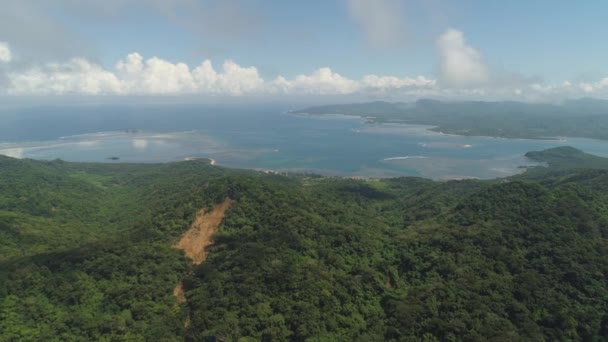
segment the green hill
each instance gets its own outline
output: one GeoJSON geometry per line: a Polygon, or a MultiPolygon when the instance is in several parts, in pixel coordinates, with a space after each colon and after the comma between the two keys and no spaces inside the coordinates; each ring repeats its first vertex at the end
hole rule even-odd
{"type": "Polygon", "coordinates": [[[358,180],[300,175],[283,176],[211,166],[204,160],[164,164],[85,164],[0,158],[0,341],[245,341],[250,340],[291,341],[544,340],[598,340],[608,335],[608,209],[606,160],[563,148],[531,154],[531,158],[547,162],[549,166],[507,179],[488,181],[471,180],[438,182],[412,177],[378,180],[358,180]],[[215,234],[205,262],[194,266],[174,244],[189,228],[201,208],[207,212],[227,198],[233,200],[215,234]],[[574,164],[595,169],[564,168],[569,158],[576,158],[574,164]],[[185,301],[173,296],[180,283],[185,301]]]}
{"type": "Polygon", "coordinates": [[[317,106],[294,111],[294,113],[303,113],[316,115],[333,114],[353,115],[367,117],[369,122],[391,122],[417,124],[435,126],[432,131],[468,136],[489,136],[496,137],[541,139],[559,137],[581,137],[608,140],[608,100],[583,99],[566,101],[562,104],[529,103],[509,101],[495,102],[472,101],[446,102],[424,99],[411,103],[376,102],[317,106]]]}
{"type": "Polygon", "coordinates": [[[584,152],[569,146],[563,146],[549,149],[542,151],[536,151],[528,152],[525,156],[537,161],[546,163],[553,169],[608,169],[608,158],[604,158],[590,154],[584,152]]]}

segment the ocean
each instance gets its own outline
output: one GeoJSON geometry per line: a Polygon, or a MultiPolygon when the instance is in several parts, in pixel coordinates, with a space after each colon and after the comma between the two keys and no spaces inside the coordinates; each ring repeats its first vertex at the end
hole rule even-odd
{"type": "Polygon", "coordinates": [[[75,105],[54,105],[10,106],[0,110],[0,154],[16,157],[48,160],[59,159],[78,162],[172,162],[192,158],[211,158],[220,166],[284,172],[310,172],[329,176],[380,177],[417,176],[438,179],[480,178],[487,179],[507,176],[524,171],[522,167],[537,164],[523,156],[526,152],[567,145],[598,155],[608,156],[608,141],[576,138],[561,138],[557,140],[535,140],[456,136],[429,131],[427,126],[399,124],[368,124],[361,118],[337,115],[321,116],[296,115],[288,113],[287,106],[237,105],[224,106],[159,104],[155,105],[131,105],[79,104],[75,105]]]}

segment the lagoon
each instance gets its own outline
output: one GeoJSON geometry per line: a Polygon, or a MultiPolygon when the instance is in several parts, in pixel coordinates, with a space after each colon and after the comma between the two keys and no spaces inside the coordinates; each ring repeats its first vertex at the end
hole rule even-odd
{"type": "Polygon", "coordinates": [[[288,172],[312,172],[328,176],[378,177],[417,176],[438,179],[482,178],[487,179],[512,175],[523,171],[522,166],[537,165],[524,156],[525,152],[567,145],[598,155],[608,156],[608,141],[576,138],[560,138],[552,140],[535,140],[456,136],[429,131],[429,126],[401,124],[366,123],[364,118],[345,116],[314,116],[289,114],[286,108],[275,106],[240,106],[164,105],[92,105],[17,107],[0,110],[0,154],[21,158],[93,162],[166,162],[179,161],[189,158],[212,158],[221,166],[288,172]]]}

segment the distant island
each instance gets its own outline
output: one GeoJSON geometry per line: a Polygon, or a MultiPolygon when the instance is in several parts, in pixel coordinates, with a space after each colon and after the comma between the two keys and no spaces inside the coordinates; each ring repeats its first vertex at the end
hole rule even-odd
{"type": "Polygon", "coordinates": [[[111,160],[119,160],[120,158],[121,157],[111,156],[113,157],[109,157],[106,159],[111,160]]]}
{"type": "Polygon", "coordinates": [[[294,111],[290,113],[315,115],[338,114],[360,116],[367,119],[367,123],[404,123],[434,126],[431,131],[467,136],[486,136],[506,138],[553,139],[560,137],[576,137],[608,140],[608,101],[588,98],[566,101],[562,104],[532,103],[515,102],[511,101],[495,102],[468,101],[462,102],[447,102],[425,99],[410,103],[381,101],[365,103],[329,105],[310,107],[294,111]]]}

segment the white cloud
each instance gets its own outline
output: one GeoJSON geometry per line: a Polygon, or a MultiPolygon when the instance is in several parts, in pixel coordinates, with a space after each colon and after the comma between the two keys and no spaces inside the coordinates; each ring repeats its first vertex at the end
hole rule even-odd
{"type": "Polygon", "coordinates": [[[352,17],[361,27],[365,34],[369,43],[373,46],[386,48],[401,44],[404,36],[404,19],[401,14],[402,12],[397,0],[348,0],[349,10],[352,17]]]}
{"type": "Polygon", "coordinates": [[[174,64],[156,57],[150,58],[144,62],[142,56],[136,52],[128,55],[125,61],[119,61],[116,67],[122,83],[129,93],[156,94],[164,94],[193,92],[195,88],[194,80],[188,66],[183,63],[178,63],[174,64]]]}
{"type": "Polygon", "coordinates": [[[328,67],[318,69],[309,75],[298,75],[293,80],[289,81],[282,77],[275,79],[272,86],[277,90],[284,93],[296,93],[322,95],[333,94],[350,94],[359,90],[359,83],[334,72],[328,67]]]}
{"type": "Polygon", "coordinates": [[[214,83],[209,83],[208,86],[212,86],[212,91],[222,94],[235,95],[254,94],[263,90],[264,85],[264,81],[260,76],[256,68],[254,67],[242,67],[232,61],[225,61],[222,68],[223,72],[215,76],[217,77],[214,83]]]}
{"type": "Polygon", "coordinates": [[[90,95],[105,94],[121,94],[125,93],[124,82],[118,79],[116,75],[104,69],[100,66],[92,63],[82,58],[75,58],[64,64],[58,64],[54,63],[28,70],[24,72],[14,72],[8,74],[9,84],[8,92],[11,94],[36,95],[59,94],[86,94],[90,95]]]}
{"type": "Polygon", "coordinates": [[[373,95],[392,94],[412,95],[424,93],[435,89],[436,81],[420,76],[414,78],[406,77],[402,78],[391,76],[365,75],[361,80],[354,80],[333,72],[330,68],[326,67],[318,69],[309,75],[298,75],[292,80],[288,80],[281,76],[278,77],[267,86],[267,90],[271,93],[280,93],[301,94],[324,95],[373,94],[373,95]]]}
{"type": "Polygon", "coordinates": [[[608,90],[608,77],[602,79],[597,82],[584,82],[580,83],[577,85],[579,89],[586,93],[594,93],[601,92],[605,90],[608,90]]]}
{"type": "Polygon", "coordinates": [[[538,95],[547,97],[551,97],[574,98],[584,96],[591,96],[603,98],[608,98],[608,77],[595,82],[584,82],[574,83],[567,80],[559,84],[549,84],[535,83],[530,85],[529,89],[538,95]]]}
{"type": "Polygon", "coordinates": [[[467,86],[483,84],[489,80],[488,68],[484,63],[480,54],[476,49],[468,45],[462,32],[454,29],[449,29],[440,36],[437,42],[441,59],[440,72],[441,70],[441,80],[449,85],[456,86],[467,86]]]}
{"type": "Polygon", "coordinates": [[[404,78],[400,78],[393,76],[386,76],[366,75],[361,81],[362,87],[368,91],[379,93],[383,93],[392,92],[396,90],[399,90],[418,93],[428,93],[436,90],[436,86],[437,82],[433,79],[429,79],[423,76],[419,76],[415,78],[406,77],[404,78]]]}
{"type": "Polygon", "coordinates": [[[206,60],[192,70],[185,63],[174,63],[155,57],[146,60],[138,53],[131,53],[117,63],[113,72],[82,58],[75,58],[63,64],[53,63],[19,72],[8,73],[8,93],[15,95],[81,94],[92,95],[106,95],[198,94],[231,96],[284,94],[307,95],[343,95],[369,91],[376,93],[396,91],[410,91],[417,88],[426,89],[434,87],[436,82],[421,76],[417,78],[369,75],[360,80],[356,80],[343,76],[327,67],[316,70],[310,74],[301,74],[289,80],[280,75],[273,80],[264,80],[254,66],[244,67],[232,61],[224,62],[220,70],[216,70],[210,61],[206,60]]]}
{"type": "MultiPolygon", "coordinates": [[[[353,79],[336,72],[328,67],[318,69],[309,74],[301,74],[289,79],[280,75],[272,79],[264,80],[255,66],[242,66],[233,61],[226,61],[217,70],[209,59],[192,68],[181,62],[174,63],[157,57],[146,59],[138,53],[129,54],[117,63],[113,69],[107,69],[84,58],[74,58],[63,63],[50,63],[22,70],[16,67],[1,77],[0,92],[15,95],[174,95],[194,94],[209,96],[269,96],[292,95],[300,96],[343,95],[355,96],[359,99],[374,98],[412,99],[426,97],[450,99],[513,100],[527,100],[538,101],[589,96],[607,98],[608,94],[608,77],[595,82],[574,82],[566,81],[556,84],[549,84],[521,77],[502,77],[497,73],[490,74],[487,67],[481,63],[478,53],[466,44],[460,31],[450,30],[439,39],[447,57],[439,80],[423,76],[411,77],[400,77],[389,75],[366,75],[359,79],[353,79]],[[2,90],[2,83],[6,83],[6,88],[2,90]]],[[[134,142],[134,147],[145,148],[142,142],[134,142]]]]}
{"type": "Polygon", "coordinates": [[[262,87],[264,82],[255,67],[243,67],[231,61],[226,61],[222,67],[222,72],[218,73],[213,67],[211,61],[206,60],[191,71],[185,63],[173,63],[154,57],[144,61],[142,56],[136,52],[128,55],[126,59],[118,63],[116,68],[121,79],[129,93],[144,94],[204,93],[214,95],[241,95],[255,93],[262,87]]]}
{"type": "Polygon", "coordinates": [[[231,61],[225,61],[220,72],[215,71],[210,61],[206,60],[199,66],[192,70],[184,63],[174,63],[155,57],[145,60],[139,53],[133,53],[117,63],[114,73],[83,58],[75,58],[65,63],[52,63],[19,72],[15,71],[8,74],[8,93],[16,95],[79,94],[96,95],[111,94],[115,95],[178,94],[200,93],[211,95],[241,95],[261,93],[264,89],[265,83],[255,67],[243,67],[231,61]]]}
{"type": "Polygon", "coordinates": [[[12,58],[12,55],[11,50],[8,44],[8,43],[0,41],[0,63],[7,63],[11,62],[12,58]]]}

